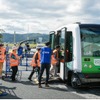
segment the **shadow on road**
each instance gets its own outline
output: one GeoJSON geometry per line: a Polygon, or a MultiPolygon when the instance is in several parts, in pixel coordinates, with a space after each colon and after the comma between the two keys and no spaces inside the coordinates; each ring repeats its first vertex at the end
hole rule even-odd
{"type": "Polygon", "coordinates": [[[100,96],[100,85],[98,84],[86,84],[81,87],[77,88],[76,89],[71,87],[71,85],[67,84],[66,83],[66,88],[67,86],[68,90],[81,94],[89,94],[87,93],[92,94],[98,96],[100,96]]]}
{"type": "Polygon", "coordinates": [[[43,87],[43,89],[50,89],[59,91],[68,92],[68,89],[66,88],[64,88],[55,87],[51,86],[53,87],[50,86],[49,88],[43,87]]]}
{"type": "Polygon", "coordinates": [[[77,89],[73,89],[78,93],[87,94],[88,93],[93,94],[99,96],[100,96],[100,85],[99,87],[95,86],[90,86],[92,87],[88,86],[90,87],[82,87],[77,89]]]}
{"type": "Polygon", "coordinates": [[[59,79],[57,80],[54,81],[54,80],[49,81],[49,82],[52,86],[52,84],[57,84],[55,85],[59,84],[57,85],[62,84],[64,85],[62,87],[58,86],[60,87],[50,87],[50,89],[61,91],[67,92],[71,91],[75,92],[74,91],[78,93],[85,94],[89,93],[92,94],[99,96],[100,96],[100,84],[93,84],[91,85],[89,84],[82,87],[80,87],[76,89],[72,88],[71,85],[69,85],[65,82],[59,79]]]}
{"type": "Polygon", "coordinates": [[[34,85],[33,82],[26,80],[28,81],[18,81],[18,80],[14,82],[10,81],[12,80],[6,79],[8,80],[3,80],[10,83],[18,83],[26,85],[34,85]]]}
{"type": "MultiPolygon", "coordinates": [[[[67,83],[59,79],[51,79],[49,80],[50,88],[48,88],[49,89],[60,91],[67,92],[75,92],[81,94],[87,94],[88,93],[93,94],[99,96],[100,96],[100,85],[99,87],[91,86],[86,86],[76,89],[72,88],[70,85],[66,84],[67,83]]],[[[13,82],[10,80],[3,80],[5,81],[13,83],[16,83],[25,85],[29,86],[32,85],[33,86],[38,84],[35,84],[32,80],[31,82],[25,79],[26,80],[22,80],[14,82],[13,82]]],[[[43,87],[43,89],[47,89],[47,88],[43,87]]],[[[43,82],[45,80],[44,78],[43,82]]],[[[14,89],[13,87],[12,89],[14,89]]]]}
{"type": "Polygon", "coordinates": [[[7,93],[7,95],[5,96],[0,96],[0,99],[22,99],[18,97],[17,97],[16,93],[13,91],[17,88],[16,87],[8,88],[10,87],[0,86],[0,88],[2,91],[7,93]]]}
{"type": "Polygon", "coordinates": [[[56,79],[50,79],[49,81],[50,87],[49,88],[43,87],[43,89],[50,89],[59,91],[68,92],[68,90],[69,92],[68,87],[67,88],[65,82],[61,80],[58,78],[56,79]]]}

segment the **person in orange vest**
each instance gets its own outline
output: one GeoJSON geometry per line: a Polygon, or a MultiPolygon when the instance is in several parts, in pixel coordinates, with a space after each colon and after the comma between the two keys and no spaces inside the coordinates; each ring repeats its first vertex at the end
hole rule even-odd
{"type": "MultiPolygon", "coordinates": [[[[2,79],[2,76],[3,64],[5,60],[6,56],[6,49],[4,48],[2,42],[0,45],[0,79],[2,79]]],[[[2,84],[1,82],[0,84],[2,84]]]]}
{"type": "Polygon", "coordinates": [[[37,68],[38,74],[39,76],[40,68],[40,52],[41,48],[37,48],[37,50],[33,56],[32,60],[30,64],[33,68],[32,72],[31,73],[28,78],[31,82],[33,80],[31,79],[34,73],[36,68],[37,68]]]}
{"type": "Polygon", "coordinates": [[[60,46],[59,45],[57,46],[56,47],[53,51],[53,53],[51,57],[51,63],[50,74],[52,77],[57,76],[58,68],[60,57],[59,53],[60,51],[60,46]]]}
{"type": "Polygon", "coordinates": [[[11,77],[12,81],[16,81],[15,77],[17,73],[18,69],[18,68],[20,57],[18,56],[16,50],[17,52],[17,47],[15,46],[12,47],[12,52],[10,54],[10,66],[12,70],[12,76],[11,77]]]}

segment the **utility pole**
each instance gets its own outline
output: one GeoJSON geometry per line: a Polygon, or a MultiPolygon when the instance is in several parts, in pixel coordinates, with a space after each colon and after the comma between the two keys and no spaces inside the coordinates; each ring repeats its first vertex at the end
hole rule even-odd
{"type": "Polygon", "coordinates": [[[28,29],[27,36],[27,40],[29,40],[29,34],[28,36],[29,30],[29,23],[28,25],[28,29]]]}
{"type": "Polygon", "coordinates": [[[14,45],[16,42],[16,31],[14,31],[14,45]]]}

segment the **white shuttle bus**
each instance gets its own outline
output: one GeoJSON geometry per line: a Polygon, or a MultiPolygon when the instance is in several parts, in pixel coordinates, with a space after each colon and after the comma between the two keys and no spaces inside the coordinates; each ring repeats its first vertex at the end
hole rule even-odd
{"type": "Polygon", "coordinates": [[[74,23],[76,24],[72,24],[62,27],[62,28],[55,31],[51,31],[50,34],[50,38],[51,48],[54,49],[56,45],[60,45],[61,49],[61,57],[59,58],[63,59],[58,63],[60,63],[59,70],[59,75],[62,80],[67,80],[71,83],[72,87],[76,88],[80,86],[82,86],[82,84],[92,83],[96,82],[100,82],[100,25],[98,24],[82,24],[74,23]]]}

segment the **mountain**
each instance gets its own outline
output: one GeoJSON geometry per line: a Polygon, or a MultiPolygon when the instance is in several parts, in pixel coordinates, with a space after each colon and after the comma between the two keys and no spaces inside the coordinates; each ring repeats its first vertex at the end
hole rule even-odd
{"type": "Polygon", "coordinates": [[[3,42],[9,43],[8,42],[10,43],[14,43],[14,36],[15,38],[15,42],[19,42],[29,39],[36,39],[38,41],[40,37],[42,38],[42,42],[49,41],[49,35],[47,34],[34,33],[22,34],[15,34],[15,37],[14,34],[4,33],[3,34],[3,42]]]}

